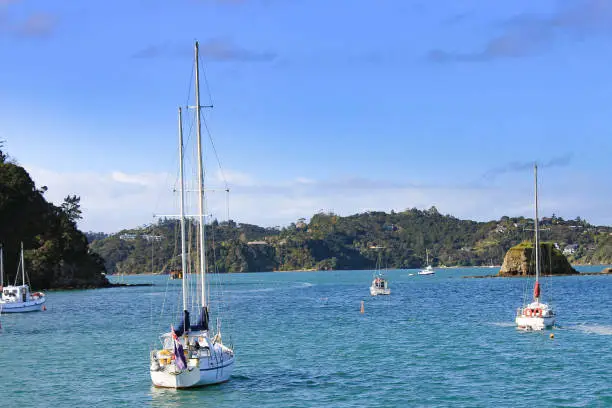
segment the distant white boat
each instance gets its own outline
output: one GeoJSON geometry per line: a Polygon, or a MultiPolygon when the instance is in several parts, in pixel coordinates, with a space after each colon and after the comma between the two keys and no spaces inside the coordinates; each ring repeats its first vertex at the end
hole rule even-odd
{"type": "Polygon", "coordinates": [[[555,322],[555,315],[553,309],[548,305],[540,301],[541,293],[539,278],[540,272],[539,245],[540,247],[539,236],[538,199],[537,172],[537,166],[534,166],[535,186],[535,219],[534,217],[535,231],[534,247],[535,253],[535,282],[533,292],[533,301],[518,309],[515,321],[518,328],[528,330],[541,330],[553,326],[555,322]]]}
{"type": "MultiPolygon", "coordinates": [[[[370,292],[371,296],[386,295],[390,295],[391,291],[390,290],[388,281],[382,272],[382,255],[379,250],[378,255],[376,268],[370,288],[370,292]]],[[[369,247],[377,250],[384,249],[384,247],[374,246],[369,247]]]]}
{"type": "Polygon", "coordinates": [[[29,287],[26,283],[23,250],[23,242],[21,245],[20,264],[22,280],[22,285],[12,285],[4,286],[4,275],[3,250],[0,246],[0,313],[16,313],[41,311],[46,300],[45,294],[41,292],[30,293],[29,287]]]}
{"type": "Polygon", "coordinates": [[[435,270],[433,268],[429,263],[428,256],[428,251],[426,248],[426,264],[427,264],[426,268],[418,272],[418,275],[431,275],[435,274],[435,270]]]}
{"type": "Polygon", "coordinates": [[[390,295],[391,292],[388,286],[388,282],[382,273],[375,274],[375,276],[370,287],[370,293],[372,296],[385,295],[390,295]]]}

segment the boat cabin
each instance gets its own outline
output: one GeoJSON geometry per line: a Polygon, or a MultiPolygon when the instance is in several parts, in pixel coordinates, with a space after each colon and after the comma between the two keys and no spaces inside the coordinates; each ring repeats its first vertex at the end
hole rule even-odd
{"type": "Polygon", "coordinates": [[[30,299],[29,289],[27,285],[21,285],[19,286],[5,286],[3,289],[1,299],[5,302],[25,302],[30,299]]]}
{"type": "Polygon", "coordinates": [[[387,289],[388,285],[388,283],[385,279],[381,278],[376,278],[374,282],[374,286],[377,288],[382,289],[387,289]]]}

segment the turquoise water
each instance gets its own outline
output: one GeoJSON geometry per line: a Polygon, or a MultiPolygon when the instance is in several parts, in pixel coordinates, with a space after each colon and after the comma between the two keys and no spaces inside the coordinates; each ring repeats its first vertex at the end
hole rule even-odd
{"type": "MultiPolygon", "coordinates": [[[[0,316],[0,396],[5,407],[36,404],[42,406],[160,406],[268,407],[435,406],[612,406],[612,360],[609,355],[612,340],[612,276],[557,277],[550,280],[560,328],[554,329],[555,339],[549,339],[550,332],[519,332],[513,326],[514,311],[522,302],[525,279],[460,279],[463,275],[490,274],[496,269],[440,269],[435,276],[408,276],[417,271],[397,270],[388,272],[392,296],[372,298],[367,294],[372,272],[356,271],[239,274],[222,276],[230,313],[223,339],[234,342],[238,360],[230,383],[189,391],[162,390],[151,387],[148,369],[148,353],[159,332],[157,315],[164,299],[175,303],[180,283],[156,275],[125,278],[131,282],[154,282],[156,286],[79,291],[49,292],[46,312],[0,316]],[[361,299],[365,301],[365,315],[359,313],[361,299]]],[[[601,267],[579,269],[599,271],[601,267]]]]}

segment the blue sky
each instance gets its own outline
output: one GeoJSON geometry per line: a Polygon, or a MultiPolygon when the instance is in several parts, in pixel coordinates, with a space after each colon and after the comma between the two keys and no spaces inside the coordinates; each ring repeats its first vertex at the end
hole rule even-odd
{"type": "MultiPolygon", "coordinates": [[[[341,0],[136,0],[113,3],[97,0],[86,1],[0,0],[0,135],[9,154],[28,169],[39,185],[48,185],[47,198],[58,202],[67,194],[81,195],[84,212],[81,228],[110,232],[151,222],[151,214],[172,212],[172,187],[176,172],[176,107],[188,104],[193,41],[198,38],[215,108],[205,113],[231,189],[230,214],[238,221],[280,226],[323,209],[345,215],[363,211],[437,207],[441,212],[478,220],[531,214],[532,175],[529,162],[540,162],[542,212],[570,218],[580,216],[598,224],[611,225],[612,171],[610,130],[612,83],[609,79],[612,52],[612,1],[593,0],[486,2],[471,1],[341,0]]],[[[221,194],[210,193],[211,212],[222,219],[225,213],[221,194]]],[[[208,147],[210,185],[222,185],[208,147]]]]}

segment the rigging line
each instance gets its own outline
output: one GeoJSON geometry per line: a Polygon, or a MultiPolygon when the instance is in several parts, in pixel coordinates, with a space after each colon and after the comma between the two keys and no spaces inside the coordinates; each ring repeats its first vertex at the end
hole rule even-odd
{"type": "MultiPolygon", "coordinates": [[[[194,132],[195,119],[195,115],[191,116],[192,115],[187,116],[190,118],[190,123],[188,131],[186,132],[187,136],[185,140],[185,145],[188,145],[190,142],[194,132]]],[[[187,103],[187,109],[189,108],[188,101],[187,103]]]]}
{"type": "MultiPolygon", "coordinates": [[[[150,328],[152,332],[154,330],[153,313],[153,298],[154,300],[153,291],[153,286],[151,286],[151,288],[149,292],[150,298],[150,328]]],[[[152,266],[151,268],[152,276],[155,276],[154,259],[154,250],[153,248],[154,242],[152,242],[151,262],[152,266]]],[[[153,349],[154,345],[155,344],[150,344],[150,349],[153,349]]]]}
{"type": "Polygon", "coordinates": [[[202,121],[204,125],[206,132],[211,143],[212,148],[216,158],[219,168],[225,187],[226,190],[230,189],[229,188],[227,182],[219,156],[211,133],[207,122],[205,117],[202,117],[202,121]]]}
{"type": "Polygon", "coordinates": [[[166,284],[164,292],[164,296],[162,302],[161,310],[160,313],[160,317],[158,325],[158,332],[162,330],[162,317],[163,317],[166,305],[166,300],[168,296],[168,290],[170,282],[168,278],[166,280],[166,284]]]}
{"type": "MultiPolygon", "coordinates": [[[[201,115],[201,118],[204,125],[214,153],[219,167],[224,184],[226,189],[228,189],[227,180],[225,176],[221,162],[209,128],[208,124],[204,115],[201,115]]],[[[206,71],[204,64],[202,64],[202,71],[205,84],[209,100],[210,107],[214,106],[210,89],[209,83],[207,78],[206,71]]]]}
{"type": "MultiPolygon", "coordinates": [[[[203,75],[205,85],[209,100],[209,104],[212,106],[214,105],[213,103],[212,96],[209,84],[206,73],[206,67],[204,63],[203,64],[203,60],[201,65],[200,63],[201,69],[201,71],[203,75]]],[[[201,61],[202,57],[198,57],[200,58],[201,61]]]]}
{"type": "MultiPolygon", "coordinates": [[[[150,319],[149,326],[150,332],[153,332],[154,328],[153,313],[153,303],[154,295],[153,297],[154,290],[154,286],[152,285],[151,284],[149,292],[150,302],[150,319]]],[[[154,344],[150,344],[150,349],[152,349],[153,345],[154,344]]]]}
{"type": "Polygon", "coordinates": [[[17,280],[18,278],[21,265],[21,257],[19,257],[18,266],[16,273],[14,282],[13,286],[17,286],[17,280]]]}
{"type": "Polygon", "coordinates": [[[228,225],[229,226],[230,215],[229,198],[229,188],[226,188],[225,193],[226,191],[226,214],[228,225]]]}
{"type": "MultiPolygon", "coordinates": [[[[160,207],[160,203],[162,200],[162,195],[166,195],[168,193],[163,190],[165,189],[161,189],[157,194],[156,196],[155,203],[153,207],[153,212],[156,213],[160,207]]],[[[165,172],[165,179],[163,183],[163,186],[167,186],[171,185],[170,181],[171,177],[171,173],[169,172],[165,172]]],[[[176,192],[177,179],[176,177],[173,183],[174,185],[174,189],[176,192]]],[[[177,167],[173,165],[177,162],[176,161],[175,158],[171,163],[172,167],[177,167]]]]}
{"type": "Polygon", "coordinates": [[[189,85],[187,89],[186,102],[185,106],[189,106],[189,101],[190,99],[193,82],[194,76],[194,72],[195,68],[194,64],[190,64],[191,66],[191,73],[189,77],[190,78],[189,83],[189,85]]]}
{"type": "Polygon", "coordinates": [[[548,279],[547,286],[548,297],[550,300],[551,307],[553,303],[553,294],[552,287],[553,283],[552,280],[553,274],[552,261],[552,257],[554,250],[554,244],[552,240],[550,241],[549,252],[549,272],[550,278],[548,279]]]}

